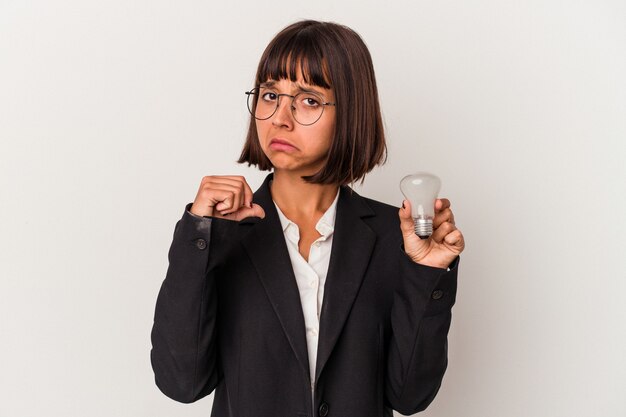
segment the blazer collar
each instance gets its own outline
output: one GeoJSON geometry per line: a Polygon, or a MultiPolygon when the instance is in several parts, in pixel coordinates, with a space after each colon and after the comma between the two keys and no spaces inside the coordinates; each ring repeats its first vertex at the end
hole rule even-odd
{"type": "MultiPolygon", "coordinates": [[[[315,381],[316,383],[336,344],[360,287],[376,240],[376,235],[362,218],[376,215],[363,198],[347,186],[341,186],[339,194],[331,254],[325,287],[320,319],[320,334],[318,344],[315,381]]],[[[253,201],[264,208],[265,218],[248,218],[238,222],[242,226],[254,226],[241,242],[248,253],[257,272],[298,361],[310,380],[305,328],[300,297],[280,221],[272,199],[269,184],[274,175],[269,173],[261,186],[254,194],[253,201]]]]}

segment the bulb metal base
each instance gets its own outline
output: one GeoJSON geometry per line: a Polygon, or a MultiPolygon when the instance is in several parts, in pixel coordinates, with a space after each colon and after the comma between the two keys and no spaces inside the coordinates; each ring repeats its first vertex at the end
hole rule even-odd
{"type": "Polygon", "coordinates": [[[432,219],[418,218],[414,218],[415,233],[422,239],[426,239],[433,234],[433,224],[432,219]]]}

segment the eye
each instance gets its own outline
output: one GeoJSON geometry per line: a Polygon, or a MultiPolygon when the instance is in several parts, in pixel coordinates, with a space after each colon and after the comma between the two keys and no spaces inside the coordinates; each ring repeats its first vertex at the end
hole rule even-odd
{"type": "Polygon", "coordinates": [[[321,105],[321,100],[317,97],[313,95],[303,95],[302,99],[301,100],[302,104],[307,107],[317,107],[321,105]]]}
{"type": "Polygon", "coordinates": [[[270,92],[266,91],[261,93],[261,97],[264,101],[269,102],[271,102],[276,101],[277,97],[277,94],[273,92],[269,91],[270,92]]]}

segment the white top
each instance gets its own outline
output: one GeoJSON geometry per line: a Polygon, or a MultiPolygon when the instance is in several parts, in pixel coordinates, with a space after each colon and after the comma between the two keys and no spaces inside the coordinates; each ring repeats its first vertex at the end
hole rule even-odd
{"type": "Polygon", "coordinates": [[[319,332],[319,319],[323,300],[324,288],[331,252],[336,213],[336,208],[340,190],[331,205],[316,224],[315,228],[322,236],[312,243],[307,262],[301,255],[298,248],[300,235],[298,226],[286,217],[275,203],[284,234],[290,258],[300,295],[306,330],[306,337],[311,379],[311,388],[314,389],[315,372],[319,332]]]}

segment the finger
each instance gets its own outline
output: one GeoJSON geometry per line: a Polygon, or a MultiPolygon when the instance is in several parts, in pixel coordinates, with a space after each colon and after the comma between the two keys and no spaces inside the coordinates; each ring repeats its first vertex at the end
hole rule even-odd
{"type": "Polygon", "coordinates": [[[415,232],[415,228],[413,219],[411,215],[411,208],[409,200],[403,200],[403,207],[399,208],[400,227],[403,235],[407,235],[415,232]]]}
{"type": "Polygon", "coordinates": [[[256,204],[252,204],[251,203],[253,212],[252,214],[257,217],[264,218],[265,216],[265,212],[261,205],[256,204]]]}
{"type": "Polygon", "coordinates": [[[220,181],[234,183],[232,184],[242,182],[242,179],[245,180],[244,177],[240,176],[228,175],[213,175],[211,176],[207,176],[203,177],[202,182],[202,183],[206,183],[220,181]]]}
{"type": "Polygon", "coordinates": [[[223,201],[224,204],[219,204],[219,207],[215,207],[223,214],[227,214],[232,213],[238,210],[245,205],[244,186],[241,182],[230,183],[214,182],[211,183],[206,186],[211,188],[213,190],[219,190],[228,191],[232,193],[232,198],[228,204],[226,201],[223,201]]]}
{"type": "Polygon", "coordinates": [[[454,224],[454,216],[452,212],[449,208],[447,208],[442,211],[436,214],[434,219],[433,220],[433,227],[436,228],[446,221],[451,223],[454,224]]]}
{"type": "Polygon", "coordinates": [[[242,195],[241,202],[241,206],[252,207],[253,192],[250,186],[247,182],[244,176],[222,176],[216,177],[220,180],[231,184],[231,185],[240,186],[242,195]]]}
{"type": "Polygon", "coordinates": [[[406,200],[403,200],[400,210],[402,217],[402,218],[406,218],[411,217],[411,205],[409,201],[405,199],[406,200]]]}
{"type": "Polygon", "coordinates": [[[223,189],[232,191],[234,195],[231,206],[222,205],[218,210],[222,210],[223,214],[234,211],[247,204],[245,201],[245,185],[240,181],[239,181],[221,177],[220,178],[214,179],[207,183],[205,186],[212,189],[223,189]]]}
{"type": "Polygon", "coordinates": [[[215,207],[222,202],[226,201],[226,205],[228,206],[232,200],[232,191],[219,189],[205,189],[200,190],[194,202],[194,207],[196,207],[198,212],[206,213],[208,215],[214,215],[219,210],[215,207]]]}
{"type": "Polygon", "coordinates": [[[222,215],[226,215],[228,210],[233,206],[234,197],[232,192],[228,192],[228,195],[225,197],[214,206],[215,211],[219,212],[222,215]]]}
{"type": "Polygon", "coordinates": [[[243,207],[244,203],[243,204],[244,197],[242,193],[241,185],[237,187],[233,187],[233,198],[231,202],[230,206],[224,208],[221,212],[224,215],[233,213],[243,207]]]}
{"type": "Polygon", "coordinates": [[[442,243],[445,236],[455,230],[456,230],[456,226],[454,224],[447,222],[443,222],[439,227],[435,229],[431,237],[434,241],[438,243],[442,243]]]}
{"type": "Polygon", "coordinates": [[[435,207],[436,211],[439,211],[444,210],[447,208],[451,207],[451,205],[450,201],[446,198],[440,198],[442,199],[437,199],[435,203],[435,207]]]}
{"type": "Polygon", "coordinates": [[[237,211],[233,213],[229,214],[225,216],[226,219],[239,221],[246,218],[251,217],[257,217],[264,218],[265,214],[264,210],[261,206],[257,204],[253,204],[253,208],[243,207],[237,211]]]}
{"type": "Polygon", "coordinates": [[[247,218],[248,217],[257,217],[264,218],[265,216],[265,211],[260,205],[252,203],[252,208],[245,208],[241,211],[245,210],[247,218]]]}
{"type": "MultiPolygon", "coordinates": [[[[251,188],[243,176],[241,178],[244,187],[243,192],[244,190],[244,206],[252,208],[253,206],[252,202],[253,200],[253,192],[251,188]]],[[[257,206],[262,210],[261,206],[257,206]]]]}
{"type": "Polygon", "coordinates": [[[237,210],[239,208],[241,199],[239,191],[237,188],[229,185],[225,185],[213,184],[211,191],[213,195],[217,197],[215,203],[215,210],[219,211],[223,215],[237,210]]]}
{"type": "Polygon", "coordinates": [[[461,248],[463,247],[463,236],[459,229],[455,230],[444,237],[444,242],[449,245],[461,248]]]}

